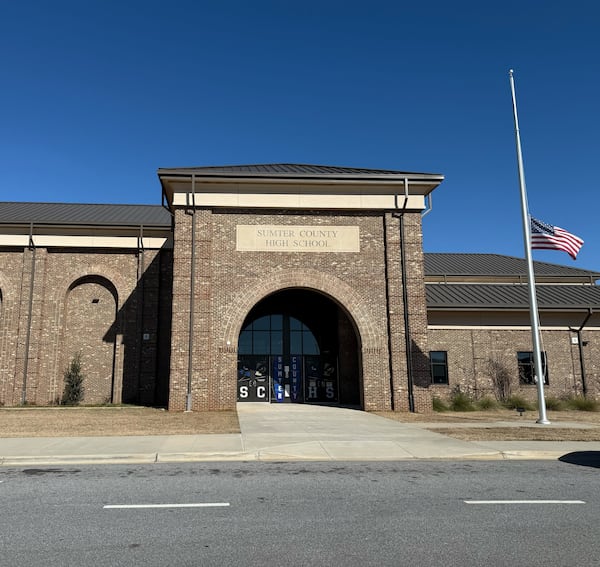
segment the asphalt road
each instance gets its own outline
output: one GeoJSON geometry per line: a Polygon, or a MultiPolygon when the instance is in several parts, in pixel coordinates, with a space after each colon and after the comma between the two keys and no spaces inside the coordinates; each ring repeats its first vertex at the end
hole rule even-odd
{"type": "Polygon", "coordinates": [[[28,469],[0,469],[0,565],[15,566],[154,566],[273,565],[296,566],[336,565],[487,566],[541,566],[600,565],[600,468],[557,462],[493,462],[297,463],[213,463],[169,465],[71,467],[28,469]]]}

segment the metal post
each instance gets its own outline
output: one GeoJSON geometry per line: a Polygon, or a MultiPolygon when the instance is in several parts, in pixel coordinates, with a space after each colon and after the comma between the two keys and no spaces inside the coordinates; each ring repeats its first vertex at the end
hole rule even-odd
{"type": "Polygon", "coordinates": [[[525,181],[518,121],[513,73],[512,68],[509,73],[512,98],[518,168],[519,175],[523,232],[525,253],[527,262],[530,313],[535,374],[535,379],[537,387],[539,415],[537,423],[542,424],[549,424],[546,414],[546,408],[544,394],[544,374],[542,366],[541,356],[539,322],[539,317],[535,285],[535,277],[531,249],[530,220],[529,216],[525,181]]]}
{"type": "Polygon", "coordinates": [[[582,331],[590,317],[592,316],[593,312],[592,308],[589,308],[588,313],[584,320],[578,329],[569,329],[572,331],[576,332],[577,336],[579,356],[580,365],[581,373],[582,393],[585,398],[587,394],[587,383],[583,350],[584,342],[582,339],[582,331]]]}
{"type": "Polygon", "coordinates": [[[23,374],[23,381],[21,401],[22,405],[27,404],[27,384],[30,344],[31,336],[32,316],[35,278],[36,258],[36,249],[33,238],[33,223],[30,223],[29,242],[29,248],[32,252],[32,260],[30,278],[28,310],[28,320],[27,324],[23,374]]]}

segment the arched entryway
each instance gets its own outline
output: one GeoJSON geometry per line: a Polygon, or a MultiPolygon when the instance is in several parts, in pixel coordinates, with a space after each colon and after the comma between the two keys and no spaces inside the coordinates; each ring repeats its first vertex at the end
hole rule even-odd
{"type": "Polygon", "coordinates": [[[82,371],[84,378],[83,385],[84,391],[83,402],[93,404],[112,402],[114,391],[115,336],[114,329],[117,313],[117,292],[111,282],[99,276],[86,276],[76,281],[70,286],[65,300],[64,331],[62,353],[62,369],[66,369],[76,355],[80,355],[82,371]]]}
{"type": "Polygon", "coordinates": [[[243,323],[238,342],[238,376],[237,401],[261,401],[307,403],[327,403],[361,406],[361,366],[359,357],[360,347],[355,326],[344,309],[324,294],[306,289],[287,289],[271,294],[253,307],[243,323]]]}

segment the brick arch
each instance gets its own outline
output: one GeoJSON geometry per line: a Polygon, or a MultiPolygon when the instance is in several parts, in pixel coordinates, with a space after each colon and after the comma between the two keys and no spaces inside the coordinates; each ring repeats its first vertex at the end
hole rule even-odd
{"type": "Polygon", "coordinates": [[[81,363],[84,376],[84,401],[88,403],[102,403],[109,400],[113,402],[114,386],[114,373],[117,309],[118,311],[117,289],[106,277],[92,275],[79,278],[72,283],[66,292],[62,309],[63,325],[61,343],[61,367],[65,369],[76,353],[81,354],[81,363]]]}
{"type": "Polygon", "coordinates": [[[224,333],[222,337],[223,345],[228,350],[237,345],[239,334],[246,316],[254,306],[271,294],[290,288],[303,288],[323,293],[341,306],[346,312],[355,326],[358,334],[359,343],[363,350],[373,349],[381,344],[383,337],[377,331],[365,301],[355,290],[346,283],[334,276],[310,269],[304,269],[301,273],[279,272],[269,274],[268,278],[254,281],[230,303],[229,308],[224,316],[224,333]]]}
{"type": "Polygon", "coordinates": [[[107,282],[113,288],[116,295],[117,307],[121,308],[123,303],[129,295],[133,292],[133,288],[127,285],[124,278],[118,271],[102,266],[90,266],[71,271],[63,276],[55,287],[51,299],[55,302],[59,303],[63,302],[70,289],[80,281],[90,278],[98,278],[107,282]]]}
{"type": "Polygon", "coordinates": [[[118,297],[119,297],[117,289],[110,279],[96,274],[91,275],[83,276],[72,282],[67,291],[67,295],[77,287],[86,283],[93,283],[101,285],[109,291],[113,297],[115,301],[115,305],[118,305],[118,297]]]}
{"type": "MultiPolygon", "coordinates": [[[[117,307],[113,332],[120,333],[121,319],[118,313],[132,290],[127,288],[124,278],[115,270],[99,265],[93,264],[88,266],[84,265],[76,266],[68,270],[58,279],[56,284],[48,295],[49,305],[47,315],[47,325],[55,331],[51,334],[55,337],[54,353],[49,363],[50,388],[51,395],[49,399],[53,399],[60,395],[62,384],[62,377],[67,360],[65,331],[67,302],[69,293],[81,283],[92,280],[100,281],[110,291],[117,307]]],[[[115,375],[119,372],[115,368],[115,375]]]]}

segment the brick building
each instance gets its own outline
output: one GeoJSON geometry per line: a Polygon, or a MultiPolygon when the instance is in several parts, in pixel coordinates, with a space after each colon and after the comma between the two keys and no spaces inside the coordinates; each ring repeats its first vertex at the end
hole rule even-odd
{"type": "MultiPolygon", "coordinates": [[[[527,353],[531,350],[524,282],[525,262],[497,255],[423,254],[421,220],[431,193],[443,180],[441,175],[378,170],[282,164],[248,166],[159,169],[163,206],[0,203],[0,405],[55,404],[62,398],[64,370],[77,354],[81,355],[86,403],[133,403],[199,411],[232,408],[237,401],[270,401],[350,404],[369,410],[427,411],[433,395],[446,396],[456,385],[479,396],[494,391],[490,360],[502,363],[513,376],[515,387],[530,392],[527,353]]],[[[598,393],[600,372],[597,363],[600,293],[595,283],[598,273],[538,263],[543,334],[549,372],[549,394],[598,393]]]]}

